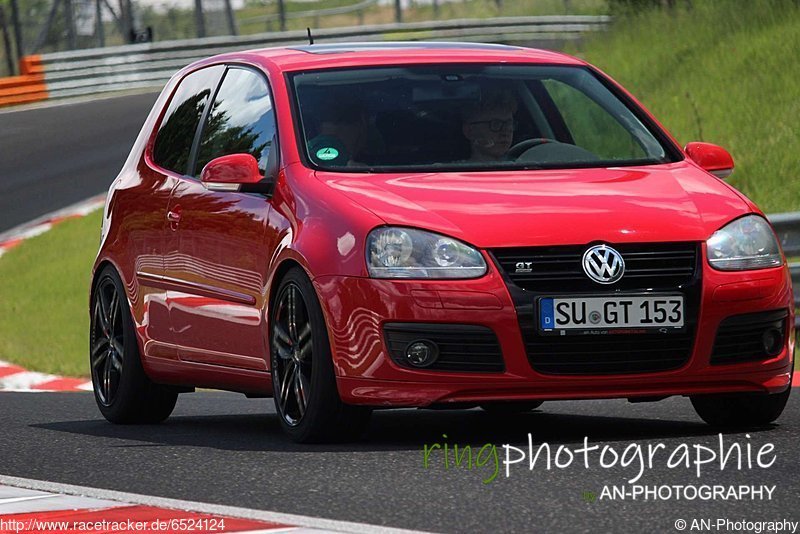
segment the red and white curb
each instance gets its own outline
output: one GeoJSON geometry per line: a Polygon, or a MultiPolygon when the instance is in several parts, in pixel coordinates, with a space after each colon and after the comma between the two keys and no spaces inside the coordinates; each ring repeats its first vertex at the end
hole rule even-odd
{"type": "MultiPolygon", "coordinates": [[[[26,240],[44,233],[63,221],[82,217],[104,206],[105,194],[100,194],[57,211],[45,215],[0,234],[0,257],[8,251],[26,240]]],[[[92,384],[84,379],[76,378],[67,378],[54,375],[28,371],[16,365],[0,360],[0,391],[92,391],[92,384]]]]}
{"type": "Polygon", "coordinates": [[[0,391],[30,391],[34,392],[59,391],[92,391],[92,383],[81,378],[68,378],[55,375],[28,371],[16,365],[0,360],[0,391]]]}
{"type": "Polygon", "coordinates": [[[52,212],[0,234],[0,257],[8,250],[18,245],[25,240],[42,234],[61,222],[68,220],[85,216],[104,205],[106,195],[103,193],[54,212],[52,212]]]}
{"type": "Polygon", "coordinates": [[[162,498],[95,488],[69,485],[0,475],[0,533],[65,532],[75,533],[90,532],[214,532],[218,533],[233,532],[244,534],[268,534],[287,533],[298,534],[353,533],[378,534],[416,534],[416,531],[404,530],[365,524],[242,508],[162,498]]]}

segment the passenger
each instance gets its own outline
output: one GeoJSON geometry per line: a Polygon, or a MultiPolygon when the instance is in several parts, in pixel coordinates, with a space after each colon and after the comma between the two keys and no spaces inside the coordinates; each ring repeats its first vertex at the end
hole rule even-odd
{"type": "Polygon", "coordinates": [[[517,109],[517,104],[512,94],[506,91],[486,92],[478,104],[471,105],[462,111],[462,133],[470,143],[471,153],[468,161],[477,162],[503,161],[507,159],[506,153],[512,145],[514,130],[514,114],[517,109]]]}

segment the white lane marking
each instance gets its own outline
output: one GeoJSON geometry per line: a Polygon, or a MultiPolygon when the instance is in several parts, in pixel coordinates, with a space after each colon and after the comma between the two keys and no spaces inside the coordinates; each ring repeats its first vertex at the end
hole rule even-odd
{"type": "Polygon", "coordinates": [[[23,240],[38,236],[46,232],[52,228],[52,224],[48,222],[49,223],[44,223],[31,227],[27,227],[27,225],[16,234],[14,235],[13,239],[19,239],[23,240]]]}
{"type": "Polygon", "coordinates": [[[0,233],[0,245],[5,242],[19,238],[27,239],[51,228],[50,221],[63,217],[67,217],[73,215],[85,215],[103,206],[106,198],[106,193],[101,193],[58,210],[40,216],[32,220],[0,233]],[[48,226],[43,230],[39,231],[39,227],[48,226]],[[33,232],[33,235],[26,234],[33,232]]]}
{"type": "Polygon", "coordinates": [[[84,497],[49,493],[45,493],[8,486],[0,486],[0,516],[8,514],[46,512],[65,510],[80,510],[109,509],[124,506],[124,504],[114,501],[96,499],[84,497]]]}
{"type": "Polygon", "coordinates": [[[26,489],[9,486],[0,485],[0,500],[2,500],[14,497],[46,495],[48,495],[48,493],[40,491],[26,489]]]}
{"type": "Polygon", "coordinates": [[[38,495],[21,497],[2,499],[0,499],[0,507],[8,504],[17,503],[28,501],[44,499],[51,499],[59,496],[58,495],[52,494],[48,494],[44,495],[38,495]]]}
{"type": "Polygon", "coordinates": [[[264,521],[339,532],[373,534],[420,534],[424,532],[359,523],[245,508],[223,505],[219,505],[159,497],[81,486],[0,475],[0,484],[36,490],[73,495],[80,495],[94,498],[189,511],[264,521]]]}

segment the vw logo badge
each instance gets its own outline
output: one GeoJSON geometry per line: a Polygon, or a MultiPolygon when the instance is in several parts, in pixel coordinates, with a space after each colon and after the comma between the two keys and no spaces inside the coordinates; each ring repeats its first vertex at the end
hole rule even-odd
{"type": "Polygon", "coordinates": [[[601,284],[613,284],[623,277],[625,269],[624,261],[620,253],[614,249],[606,245],[597,245],[590,248],[584,253],[582,261],[583,268],[588,277],[601,284]]]}

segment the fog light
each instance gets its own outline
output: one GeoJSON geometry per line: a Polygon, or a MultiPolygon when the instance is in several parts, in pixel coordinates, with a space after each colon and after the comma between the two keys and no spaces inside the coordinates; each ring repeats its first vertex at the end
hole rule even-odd
{"type": "Polygon", "coordinates": [[[405,356],[408,363],[415,367],[426,367],[434,363],[438,356],[438,348],[435,343],[427,340],[417,340],[408,344],[405,351],[405,356]]]}
{"type": "Polygon", "coordinates": [[[783,334],[778,328],[770,328],[765,331],[762,336],[762,342],[765,352],[769,355],[776,355],[782,349],[783,343],[783,334]]]}

